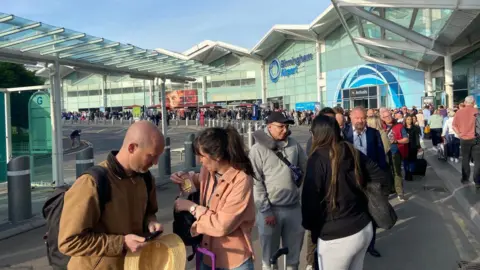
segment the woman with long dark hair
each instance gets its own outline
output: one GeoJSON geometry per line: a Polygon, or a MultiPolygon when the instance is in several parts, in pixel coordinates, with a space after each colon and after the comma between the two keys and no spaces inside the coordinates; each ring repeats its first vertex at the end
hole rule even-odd
{"type": "MultiPolygon", "coordinates": [[[[198,205],[192,201],[181,199],[176,199],[175,206],[176,211],[189,211],[195,216],[196,220],[191,229],[192,236],[203,235],[201,246],[213,252],[216,256],[216,265],[217,269],[253,270],[253,252],[251,240],[251,234],[255,221],[255,206],[253,196],[253,168],[244,147],[243,141],[236,129],[230,128],[209,128],[200,132],[194,143],[195,154],[199,157],[202,167],[199,174],[179,172],[172,174],[171,180],[182,187],[187,179],[200,191],[200,201],[198,205]]],[[[209,257],[204,256],[201,269],[211,269],[212,262],[209,257]]]]}
{"type": "Polygon", "coordinates": [[[407,132],[409,136],[409,142],[408,146],[409,148],[407,157],[404,161],[405,179],[407,181],[413,181],[413,174],[415,167],[415,161],[417,160],[417,156],[419,149],[421,149],[420,143],[420,139],[421,133],[419,126],[415,125],[414,117],[416,121],[416,117],[412,115],[407,115],[404,120],[404,125],[407,132]]]}
{"type": "Polygon", "coordinates": [[[305,177],[302,195],[302,205],[303,227],[312,232],[312,241],[317,242],[318,261],[320,270],[358,270],[363,269],[363,263],[366,252],[373,235],[372,221],[368,211],[368,202],[363,190],[369,181],[380,182],[384,188],[383,192],[387,197],[389,189],[384,173],[374,162],[370,160],[362,153],[356,150],[353,145],[343,140],[340,134],[340,128],[335,119],[324,115],[319,115],[313,121],[310,131],[312,135],[312,144],[305,177]]]}

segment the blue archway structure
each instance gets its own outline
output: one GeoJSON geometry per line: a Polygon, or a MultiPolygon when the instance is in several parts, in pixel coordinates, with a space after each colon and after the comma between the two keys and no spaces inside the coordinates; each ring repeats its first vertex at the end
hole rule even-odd
{"type": "Polygon", "coordinates": [[[341,92],[344,89],[356,88],[377,85],[387,85],[391,97],[396,107],[400,107],[405,106],[405,100],[402,89],[396,77],[387,69],[384,66],[376,64],[366,64],[354,68],[347,73],[342,79],[337,88],[337,103],[341,103],[342,99],[341,92]]]}

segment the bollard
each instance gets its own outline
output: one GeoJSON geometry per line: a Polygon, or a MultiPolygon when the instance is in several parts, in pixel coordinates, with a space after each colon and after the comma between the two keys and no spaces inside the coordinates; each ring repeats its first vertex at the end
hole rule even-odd
{"type": "Polygon", "coordinates": [[[197,117],[195,120],[196,126],[199,126],[199,120],[197,117]]]}
{"type": "Polygon", "coordinates": [[[129,118],[129,124],[131,125],[133,122],[133,118],[129,118]]]}
{"type": "Polygon", "coordinates": [[[160,179],[166,178],[164,177],[167,176],[171,175],[171,155],[170,138],[166,136],[165,141],[165,146],[164,151],[160,157],[159,156],[158,167],[158,175],[160,179]]]}
{"type": "Polygon", "coordinates": [[[94,124],[98,124],[98,118],[96,116],[94,119],[94,124]]]}
{"type": "Polygon", "coordinates": [[[220,127],[223,128],[224,128],[224,121],[222,118],[220,121],[220,127]]]}
{"type": "Polygon", "coordinates": [[[246,131],[245,127],[245,123],[243,120],[241,124],[241,129],[244,131],[246,131]]]}
{"type": "Polygon", "coordinates": [[[113,127],[114,124],[114,118],[112,116],[111,123],[113,127]]]}
{"type": "Polygon", "coordinates": [[[184,153],[185,158],[184,163],[184,168],[185,170],[189,170],[196,167],[195,153],[194,152],[193,143],[195,138],[195,134],[188,134],[184,143],[184,149],[185,155],[184,153]]]}
{"type": "Polygon", "coordinates": [[[13,223],[28,219],[32,217],[31,183],[30,164],[30,156],[20,156],[15,158],[14,158],[8,162],[7,172],[8,204],[8,213],[9,221],[13,223]]]}
{"type": "Polygon", "coordinates": [[[259,124],[257,120],[255,123],[255,130],[259,130],[259,124]]]}
{"type": "Polygon", "coordinates": [[[248,145],[249,149],[251,149],[253,145],[254,143],[255,145],[255,140],[253,136],[252,126],[251,123],[248,123],[248,145]]]}
{"type": "Polygon", "coordinates": [[[176,126],[180,125],[179,124],[179,121],[177,117],[176,122],[176,126]]]}
{"type": "Polygon", "coordinates": [[[81,151],[76,154],[76,176],[77,178],[85,171],[89,168],[93,166],[94,166],[94,151],[92,147],[91,146],[81,151]]]}
{"type": "Polygon", "coordinates": [[[189,124],[189,120],[187,117],[185,120],[185,125],[188,126],[189,124]]]}
{"type": "Polygon", "coordinates": [[[71,120],[71,125],[75,124],[74,123],[74,117],[72,117],[71,120]]]}
{"type": "Polygon", "coordinates": [[[211,119],[209,118],[208,120],[207,127],[212,127],[211,123],[211,119]]]}
{"type": "Polygon", "coordinates": [[[124,117],[120,118],[120,125],[123,125],[123,118],[124,117]]]}

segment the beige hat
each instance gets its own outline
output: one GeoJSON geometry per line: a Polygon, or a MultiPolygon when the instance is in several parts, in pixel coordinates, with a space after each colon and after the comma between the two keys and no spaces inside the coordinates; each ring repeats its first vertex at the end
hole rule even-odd
{"type": "Polygon", "coordinates": [[[127,270],[181,270],[185,270],[186,266],[186,248],[183,242],[179,236],[175,234],[169,234],[167,235],[163,235],[152,241],[146,246],[138,252],[134,253],[128,252],[124,264],[124,269],[127,270]]]}

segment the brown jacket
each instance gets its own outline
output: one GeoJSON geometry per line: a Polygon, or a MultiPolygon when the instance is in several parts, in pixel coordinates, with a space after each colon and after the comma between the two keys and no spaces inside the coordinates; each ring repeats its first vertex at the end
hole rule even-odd
{"type": "MultiPolygon", "coordinates": [[[[60,229],[58,243],[61,252],[71,257],[68,267],[69,270],[109,269],[110,270],[123,269],[125,252],[124,247],[124,236],[128,234],[135,234],[139,235],[143,233],[145,214],[151,219],[158,210],[156,198],[156,190],[153,187],[149,195],[142,175],[138,174],[129,177],[115,158],[115,153],[110,153],[106,161],[99,165],[109,168],[109,178],[111,189],[111,200],[106,205],[101,217],[95,180],[90,175],[85,175],[78,178],[70,189],[65,193],[64,204],[60,224],[60,229]]],[[[156,186],[152,177],[152,187],[156,186]]]]}
{"type": "MultiPolygon", "coordinates": [[[[213,252],[216,256],[216,268],[231,269],[239,266],[248,259],[254,257],[251,240],[251,235],[255,220],[255,206],[253,198],[253,181],[252,177],[237,169],[231,168],[219,179],[214,189],[214,173],[210,173],[203,167],[200,173],[195,175],[193,180],[200,189],[200,201],[201,205],[210,204],[206,212],[199,216],[196,214],[197,221],[192,225],[191,231],[192,235],[203,234],[201,246],[213,252]]],[[[205,256],[204,263],[211,265],[210,257],[205,256]]],[[[198,206],[198,213],[203,213],[203,206],[198,206]]]]}

